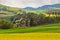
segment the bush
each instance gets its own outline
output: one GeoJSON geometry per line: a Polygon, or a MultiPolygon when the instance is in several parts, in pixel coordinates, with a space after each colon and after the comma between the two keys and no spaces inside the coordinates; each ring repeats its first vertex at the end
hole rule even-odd
{"type": "Polygon", "coordinates": [[[9,29],[14,27],[14,24],[12,22],[4,20],[0,20],[0,29],[9,29]]]}

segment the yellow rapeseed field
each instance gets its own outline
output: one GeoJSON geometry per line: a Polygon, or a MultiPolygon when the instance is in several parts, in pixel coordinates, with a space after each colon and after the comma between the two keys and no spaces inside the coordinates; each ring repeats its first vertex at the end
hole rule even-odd
{"type": "Polygon", "coordinates": [[[0,34],[0,40],[60,40],[60,33],[41,33],[35,32],[37,33],[22,33],[10,34],[0,34]]]}

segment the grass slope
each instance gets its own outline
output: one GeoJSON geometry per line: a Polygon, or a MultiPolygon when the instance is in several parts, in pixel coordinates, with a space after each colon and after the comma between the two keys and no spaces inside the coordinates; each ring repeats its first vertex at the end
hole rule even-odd
{"type": "Polygon", "coordinates": [[[2,13],[6,15],[4,16],[12,16],[18,13],[18,12],[22,12],[19,10],[23,10],[21,8],[13,7],[11,7],[0,4],[0,15],[2,13]]]}
{"type": "Polygon", "coordinates": [[[60,33],[60,23],[56,23],[58,24],[52,24],[44,25],[33,27],[21,28],[8,29],[3,29],[5,30],[1,29],[0,28],[0,33],[23,33],[36,32],[41,32],[54,33],[60,33]]]}

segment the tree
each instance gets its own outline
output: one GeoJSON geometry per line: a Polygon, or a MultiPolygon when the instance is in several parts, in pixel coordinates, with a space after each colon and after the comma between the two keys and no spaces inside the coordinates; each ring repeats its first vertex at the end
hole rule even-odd
{"type": "Polygon", "coordinates": [[[0,20],[0,29],[9,29],[14,27],[14,24],[11,22],[4,20],[0,20]]]}

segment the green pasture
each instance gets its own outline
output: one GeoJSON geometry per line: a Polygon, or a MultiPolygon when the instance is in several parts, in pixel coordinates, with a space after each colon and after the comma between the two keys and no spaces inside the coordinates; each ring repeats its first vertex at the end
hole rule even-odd
{"type": "Polygon", "coordinates": [[[37,26],[29,27],[25,27],[21,28],[23,27],[18,28],[6,29],[0,29],[0,33],[24,33],[35,32],[39,32],[52,33],[60,33],[60,23],[55,23],[57,24],[49,24],[37,26]]]}

